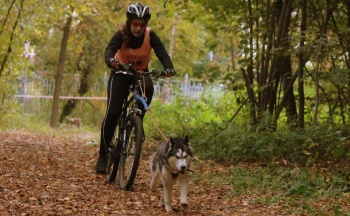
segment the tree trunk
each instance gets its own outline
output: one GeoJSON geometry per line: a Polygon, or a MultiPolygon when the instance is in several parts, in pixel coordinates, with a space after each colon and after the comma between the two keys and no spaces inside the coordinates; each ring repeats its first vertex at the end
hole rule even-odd
{"type": "MultiPolygon", "coordinates": [[[[286,111],[287,119],[288,124],[294,129],[297,125],[297,116],[298,116],[293,88],[287,89],[289,84],[292,79],[292,74],[291,55],[285,56],[279,56],[278,59],[279,64],[277,64],[278,66],[279,75],[282,79],[283,91],[283,95],[286,95],[286,101],[283,105],[286,111]]],[[[290,24],[291,12],[292,12],[291,1],[286,1],[283,7],[285,11],[279,18],[283,18],[283,25],[281,33],[281,46],[284,50],[288,50],[290,47],[290,42],[288,38],[288,32],[290,24]]],[[[275,77],[278,78],[280,77],[275,77]]]]}
{"type": "Polygon", "coordinates": [[[284,105],[286,112],[288,125],[292,128],[296,128],[297,126],[298,113],[297,113],[295,97],[293,92],[293,88],[289,89],[288,86],[289,84],[292,80],[292,73],[291,58],[292,57],[288,56],[284,58],[283,62],[283,66],[281,67],[285,72],[285,73],[283,77],[283,94],[286,95],[286,100],[284,104],[284,105]]]}
{"type": "MultiPolygon", "coordinates": [[[[317,123],[318,116],[319,98],[320,91],[319,76],[320,67],[322,60],[322,53],[325,46],[326,45],[322,42],[319,46],[319,50],[317,60],[317,64],[315,70],[315,79],[314,77],[315,83],[315,105],[313,119],[313,124],[316,125],[317,123]]],[[[333,12],[335,5],[331,6],[330,0],[326,0],[326,9],[324,18],[322,24],[321,34],[321,38],[324,38],[326,42],[326,35],[329,21],[333,12]]]]}
{"type": "MultiPolygon", "coordinates": [[[[9,56],[12,51],[12,50],[11,46],[14,39],[16,28],[21,14],[24,1],[25,0],[21,0],[20,5],[19,11],[15,22],[13,28],[10,38],[9,45],[8,43],[8,48],[3,60],[2,60],[0,68],[0,77],[1,77],[5,67],[7,60],[9,56]]],[[[7,18],[6,16],[6,18],[3,25],[4,26],[6,22],[7,18]]],[[[11,9],[14,2],[14,0],[11,5],[11,9]]]]}
{"type": "Polygon", "coordinates": [[[263,42],[261,58],[261,65],[260,74],[258,77],[258,85],[260,86],[261,90],[262,91],[258,91],[258,97],[259,109],[258,111],[260,116],[266,111],[267,107],[267,102],[270,95],[268,95],[268,88],[267,83],[268,85],[268,79],[269,69],[271,61],[271,54],[273,46],[273,41],[275,25],[275,11],[272,6],[271,8],[270,1],[268,1],[266,6],[265,21],[265,28],[269,30],[265,33],[267,34],[263,36],[263,42]]]}
{"type": "Polygon", "coordinates": [[[257,123],[258,123],[256,116],[256,109],[255,111],[256,104],[255,95],[253,89],[252,89],[250,84],[251,82],[247,73],[242,67],[241,69],[242,74],[244,81],[245,79],[245,88],[246,86],[249,101],[250,113],[250,124],[253,126],[257,127],[257,123]]]}
{"type": "MultiPolygon", "coordinates": [[[[271,119],[270,129],[275,130],[277,126],[276,107],[280,106],[285,107],[287,114],[288,122],[295,122],[296,116],[296,107],[295,98],[292,90],[288,88],[292,76],[291,57],[290,55],[285,56],[280,53],[275,53],[272,55],[272,59],[270,71],[268,75],[268,81],[266,89],[266,94],[269,98],[264,99],[267,103],[267,109],[270,115],[275,117],[271,119]],[[277,106],[277,96],[282,84],[283,88],[283,95],[286,99],[282,102],[281,100],[279,105],[277,106]]],[[[291,0],[283,1],[279,0],[274,3],[275,13],[273,19],[277,20],[276,33],[274,43],[274,48],[277,48],[283,51],[289,49],[290,43],[288,37],[288,33],[290,22],[291,10],[292,12],[291,4],[291,0]]]]}
{"type": "Polygon", "coordinates": [[[71,21],[72,23],[72,17],[70,14],[67,18],[66,23],[63,29],[63,35],[61,43],[61,47],[58,66],[55,81],[55,86],[53,99],[53,103],[51,117],[50,126],[54,128],[59,126],[58,125],[58,117],[59,103],[60,91],[63,78],[63,75],[65,63],[66,53],[69,36],[71,21]]]}
{"type": "MultiPolygon", "coordinates": [[[[298,73],[292,74],[291,55],[285,56],[277,56],[276,68],[278,73],[276,73],[276,80],[282,79],[283,91],[283,95],[277,107],[275,112],[274,123],[276,123],[283,108],[285,108],[289,125],[293,128],[297,127],[298,116],[295,98],[293,91],[293,85],[297,77],[298,73]]],[[[290,0],[283,3],[283,9],[276,8],[279,19],[279,34],[278,41],[279,47],[283,48],[284,51],[290,48],[290,43],[288,37],[288,31],[290,23],[290,17],[292,9],[291,4],[290,0]]],[[[279,4],[282,4],[282,1],[279,1],[279,4]]],[[[274,90],[277,91],[277,85],[274,90]]]]}
{"type": "MultiPolygon", "coordinates": [[[[346,4],[347,12],[347,28],[350,28],[350,2],[346,0],[345,0],[346,4]]],[[[350,52],[350,41],[348,38],[346,45],[347,45],[347,49],[346,49],[349,54],[350,52]]],[[[347,67],[350,68],[350,60],[348,59],[347,63],[347,67]]],[[[350,86],[350,79],[347,80],[349,80],[348,82],[348,86],[350,86]]],[[[350,96],[350,90],[348,87],[348,93],[350,96]]],[[[350,77],[350,70],[348,73],[348,77],[350,77]]]]}
{"type": "Polygon", "coordinates": [[[233,38],[232,36],[229,36],[230,46],[230,53],[231,61],[232,71],[235,71],[236,70],[236,66],[235,62],[236,60],[235,56],[235,52],[233,38]]]}
{"type": "MultiPolygon", "coordinates": [[[[91,67],[89,64],[87,67],[82,70],[80,77],[80,82],[79,91],[78,89],[79,96],[81,96],[85,95],[88,91],[90,86],[89,83],[91,72],[91,67]]],[[[78,103],[78,100],[76,99],[69,99],[65,105],[61,114],[60,118],[60,122],[62,123],[64,119],[72,113],[78,103]]]]}
{"type": "MultiPolygon", "coordinates": [[[[0,29],[0,34],[1,34],[4,28],[9,17],[9,15],[15,2],[15,0],[13,0],[8,10],[3,23],[1,28],[0,29]]],[[[21,8],[20,8],[21,10],[24,0],[22,0],[21,4],[21,8]]]]}
{"type": "MultiPolygon", "coordinates": [[[[171,38],[170,42],[169,53],[170,58],[172,58],[174,50],[175,44],[175,40],[176,28],[178,20],[179,19],[178,14],[175,14],[174,17],[174,21],[171,34],[171,38]]],[[[168,95],[169,89],[168,85],[169,81],[169,77],[167,77],[163,87],[163,103],[167,103],[169,100],[168,95]]]]}
{"type": "MultiPolygon", "coordinates": [[[[298,128],[304,128],[305,121],[304,117],[305,113],[304,108],[305,104],[304,85],[304,79],[305,53],[299,53],[298,60],[298,83],[299,107],[298,124],[298,128]]],[[[302,51],[305,46],[305,33],[306,29],[307,5],[307,0],[302,0],[301,3],[302,10],[301,27],[301,37],[299,45],[302,51]]]]}
{"type": "Polygon", "coordinates": [[[254,47],[253,40],[253,35],[254,31],[252,13],[252,5],[251,0],[248,0],[248,6],[249,18],[248,22],[250,34],[249,32],[249,44],[251,48],[249,54],[250,61],[247,67],[246,71],[242,69],[241,70],[243,77],[245,81],[245,85],[248,93],[250,112],[250,124],[255,127],[257,126],[258,122],[256,114],[256,106],[257,108],[256,98],[254,92],[252,88],[254,82],[253,67],[253,60],[254,56],[252,47],[253,48],[254,47]]]}
{"type": "Polygon", "coordinates": [[[68,100],[64,107],[60,117],[60,123],[62,123],[65,118],[70,115],[75,108],[78,102],[78,100],[74,99],[68,99],[68,100]]]}

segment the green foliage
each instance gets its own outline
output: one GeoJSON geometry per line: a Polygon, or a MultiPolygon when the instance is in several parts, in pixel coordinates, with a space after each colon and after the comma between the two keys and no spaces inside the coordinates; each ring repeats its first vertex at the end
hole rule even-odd
{"type": "Polygon", "coordinates": [[[164,134],[168,136],[179,136],[190,135],[198,133],[202,134],[211,124],[216,124],[216,122],[221,122],[226,120],[233,115],[230,104],[232,103],[232,97],[228,93],[223,95],[219,92],[212,91],[211,94],[202,95],[202,100],[198,101],[187,98],[186,97],[178,96],[174,102],[168,104],[164,104],[160,101],[153,101],[150,107],[152,116],[147,115],[144,119],[146,133],[150,136],[160,136],[153,122],[155,122],[164,134]],[[226,97],[227,100],[217,100],[221,97],[226,97]]]}
{"type": "Polygon", "coordinates": [[[152,136],[159,136],[159,133],[154,125],[153,120],[161,130],[167,137],[172,136],[182,136],[191,134],[195,127],[205,124],[213,113],[209,112],[203,111],[202,107],[206,104],[197,104],[196,102],[184,100],[178,100],[177,102],[169,104],[163,105],[161,102],[157,101],[152,102],[151,106],[152,120],[150,116],[146,116],[144,120],[145,120],[145,126],[146,134],[152,136]]]}
{"type": "Polygon", "coordinates": [[[243,200],[247,195],[256,198],[250,202],[256,205],[273,206],[278,206],[282,203],[288,208],[284,209],[291,214],[323,215],[323,213],[328,214],[330,210],[340,213],[338,215],[345,215],[344,207],[338,202],[331,203],[330,200],[346,200],[349,184],[345,174],[346,172],[340,172],[336,170],[332,170],[326,174],[317,170],[297,167],[293,168],[285,168],[277,166],[273,163],[269,163],[265,166],[256,166],[253,164],[248,165],[241,163],[224,168],[221,172],[214,172],[205,178],[208,181],[229,186],[229,194],[235,197],[240,196],[243,200]],[[320,206],[315,206],[316,201],[327,204],[320,206]],[[333,180],[325,181],[326,177],[331,177],[333,180]]]}
{"type": "Polygon", "coordinates": [[[145,116],[145,129],[148,137],[159,137],[160,135],[153,123],[154,120],[160,129],[166,136],[179,136],[190,135],[191,141],[197,153],[203,157],[219,160],[232,160],[240,162],[245,161],[258,161],[266,163],[279,163],[282,161],[307,165],[324,165],[331,161],[349,159],[350,142],[349,141],[350,131],[345,128],[330,128],[327,124],[291,131],[290,128],[281,128],[274,132],[268,131],[256,132],[247,124],[245,115],[237,115],[233,122],[228,122],[237,108],[237,104],[232,103],[234,95],[227,93],[220,96],[206,97],[200,101],[196,101],[178,98],[175,102],[163,105],[160,101],[155,101],[151,103],[152,120],[150,116],[145,116]]]}
{"type": "Polygon", "coordinates": [[[15,87],[14,83],[16,83],[12,76],[3,76],[0,80],[0,123],[4,116],[14,112],[17,110],[18,106],[14,97],[15,93],[15,87]]]}
{"type": "Polygon", "coordinates": [[[68,117],[71,118],[79,118],[82,120],[83,126],[85,126],[93,128],[99,131],[102,124],[103,119],[104,119],[106,108],[105,109],[106,104],[106,100],[94,100],[96,101],[80,100],[74,112],[68,117]]]}
{"type": "Polygon", "coordinates": [[[2,131],[25,130],[29,132],[38,133],[48,132],[52,130],[51,129],[48,124],[47,121],[45,121],[37,116],[25,114],[25,115],[21,114],[18,110],[7,114],[2,120],[1,122],[0,129],[2,131]]]}
{"type": "Polygon", "coordinates": [[[318,164],[325,164],[330,161],[333,161],[339,158],[346,158],[346,153],[350,148],[350,144],[347,140],[348,134],[344,136],[339,130],[335,131],[325,126],[314,127],[303,130],[291,131],[282,129],[275,132],[261,132],[257,133],[244,126],[224,123],[210,123],[204,131],[211,131],[211,133],[196,134],[195,141],[196,149],[204,156],[219,159],[226,159],[238,161],[250,161],[277,162],[284,160],[294,163],[299,163],[307,165],[318,164]]]}

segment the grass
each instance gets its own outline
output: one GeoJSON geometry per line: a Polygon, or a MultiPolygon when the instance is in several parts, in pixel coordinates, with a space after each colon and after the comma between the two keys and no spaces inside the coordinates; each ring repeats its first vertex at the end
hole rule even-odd
{"type": "Polygon", "coordinates": [[[243,200],[250,196],[252,199],[247,201],[253,205],[262,205],[268,208],[274,208],[278,209],[278,214],[311,215],[350,215],[350,185],[348,179],[344,178],[344,173],[335,170],[331,173],[322,173],[319,169],[315,169],[303,167],[283,167],[272,164],[264,166],[253,164],[239,164],[227,166],[217,164],[209,167],[210,171],[202,171],[203,175],[197,176],[195,180],[200,181],[208,181],[212,184],[219,185],[229,185],[230,190],[227,192],[227,196],[233,199],[239,199],[243,200]],[[333,180],[327,181],[324,180],[329,177],[333,180]]]}
{"type": "Polygon", "coordinates": [[[44,120],[31,115],[24,115],[20,116],[16,115],[6,115],[2,120],[0,126],[0,131],[10,133],[15,131],[19,131],[23,130],[29,133],[33,133],[66,138],[79,137],[84,136],[84,139],[90,139],[90,144],[96,147],[98,142],[100,129],[90,127],[87,125],[83,125],[81,128],[63,123],[59,127],[55,128],[50,127],[49,120],[44,120]]]}

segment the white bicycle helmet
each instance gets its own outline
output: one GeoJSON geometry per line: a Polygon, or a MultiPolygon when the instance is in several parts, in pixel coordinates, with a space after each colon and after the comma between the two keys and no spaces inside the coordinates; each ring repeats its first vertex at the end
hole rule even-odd
{"type": "Polygon", "coordinates": [[[142,18],[146,20],[149,20],[151,18],[151,14],[150,10],[148,6],[142,3],[134,3],[130,5],[129,6],[127,10],[126,15],[128,19],[135,18],[142,18]]]}

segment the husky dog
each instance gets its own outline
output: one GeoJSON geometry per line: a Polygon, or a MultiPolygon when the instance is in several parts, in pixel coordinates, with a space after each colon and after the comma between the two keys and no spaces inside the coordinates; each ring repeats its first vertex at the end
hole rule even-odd
{"type": "Polygon", "coordinates": [[[152,177],[150,187],[152,191],[156,189],[157,182],[161,176],[163,187],[163,193],[158,206],[165,206],[165,210],[168,212],[172,211],[171,203],[172,197],[172,189],[177,180],[179,181],[180,193],[180,202],[181,206],[186,207],[188,206],[187,198],[188,180],[189,176],[194,172],[190,169],[190,165],[193,155],[193,150],[189,143],[189,139],[187,135],[184,139],[180,138],[172,138],[171,136],[168,142],[161,144],[157,151],[153,155],[151,161],[151,169],[152,177]]]}

